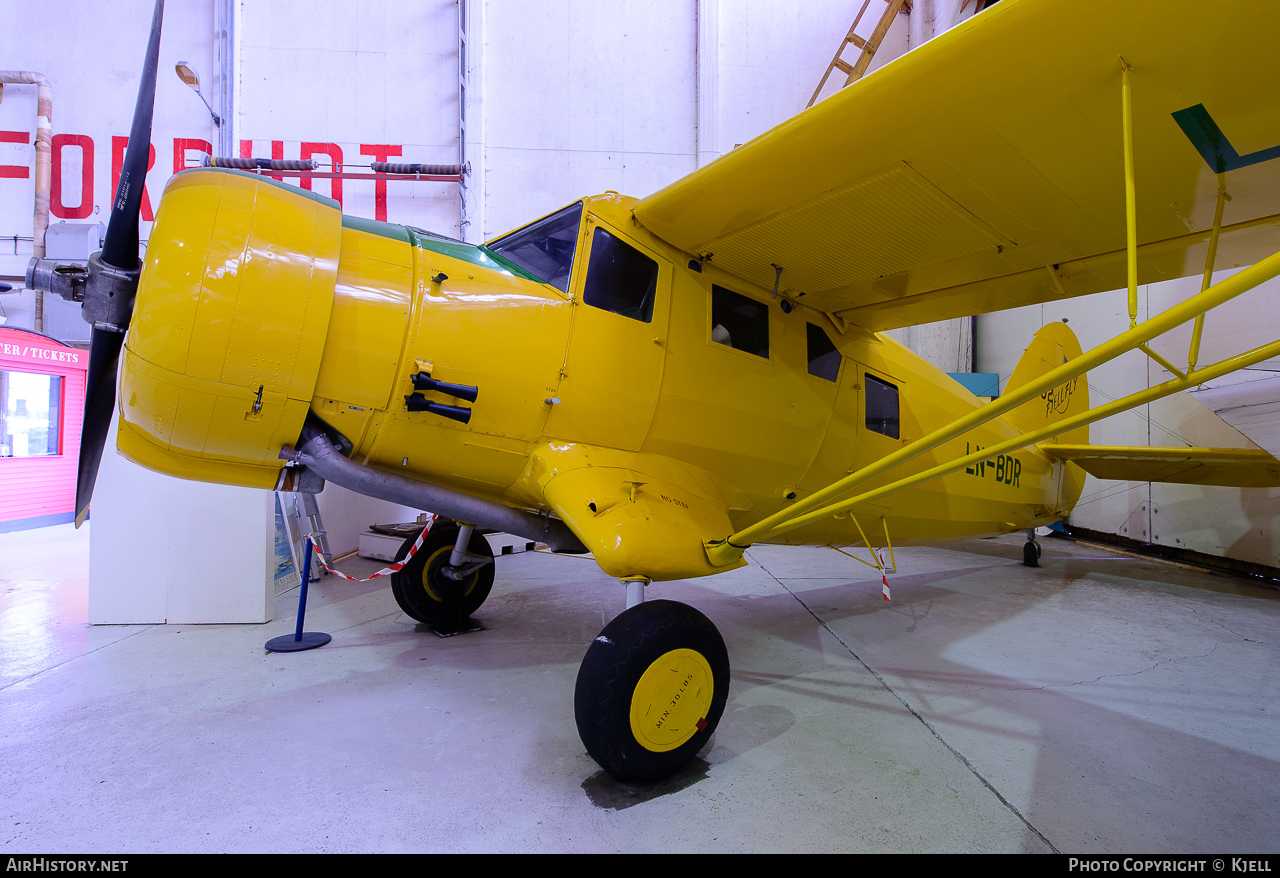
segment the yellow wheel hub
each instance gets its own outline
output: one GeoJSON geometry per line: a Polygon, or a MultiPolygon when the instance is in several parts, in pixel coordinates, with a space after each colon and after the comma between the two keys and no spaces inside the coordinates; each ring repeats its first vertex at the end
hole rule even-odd
{"type": "Polygon", "coordinates": [[[713,699],[714,685],[712,669],[704,657],[697,651],[685,648],[668,651],[652,663],[642,675],[632,695],[630,718],[631,728],[636,740],[646,749],[655,752],[670,751],[684,744],[707,724],[705,719],[713,699]]]}

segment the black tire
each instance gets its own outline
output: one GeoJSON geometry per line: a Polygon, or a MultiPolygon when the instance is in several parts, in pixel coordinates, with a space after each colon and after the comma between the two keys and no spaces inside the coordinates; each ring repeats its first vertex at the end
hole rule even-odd
{"type": "Polygon", "coordinates": [[[1023,555],[1023,565],[1034,568],[1039,566],[1038,561],[1041,554],[1041,548],[1038,542],[1034,541],[1028,541],[1024,544],[1023,555]]]}
{"type": "MultiPolygon", "coordinates": [[[[442,613],[444,588],[464,586],[463,608],[468,617],[481,606],[490,593],[494,580],[495,569],[493,562],[481,567],[461,584],[444,578],[440,571],[447,564],[460,529],[457,525],[440,523],[432,527],[420,549],[402,570],[391,575],[392,594],[402,611],[419,622],[431,625],[438,623],[442,613]]],[[[484,536],[473,530],[468,547],[471,554],[493,558],[493,552],[484,536]]],[[[407,556],[417,535],[408,538],[396,554],[397,562],[407,556]]]]}
{"type": "Polygon", "coordinates": [[[674,601],[659,600],[642,603],[620,614],[602,630],[589,648],[580,667],[575,692],[575,716],[579,734],[590,755],[615,779],[626,782],[657,781],[672,774],[703,748],[716,729],[727,699],[730,675],[728,656],[723,640],[711,621],[692,607],[674,601]],[[667,711],[656,710],[665,703],[667,711]]]}

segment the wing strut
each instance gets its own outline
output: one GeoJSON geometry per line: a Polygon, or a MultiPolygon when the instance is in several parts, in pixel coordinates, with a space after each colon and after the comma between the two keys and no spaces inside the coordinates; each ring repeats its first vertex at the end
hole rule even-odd
{"type": "MultiPolygon", "coordinates": [[[[1211,281],[1226,200],[1230,200],[1225,183],[1225,172],[1218,174],[1217,199],[1213,224],[1202,282],[1202,291],[1209,288],[1211,281]]],[[[1204,323],[1204,314],[1196,317],[1188,357],[1188,370],[1194,370],[1198,359],[1200,341],[1204,323]]]]}
{"type": "Polygon", "coordinates": [[[859,533],[873,560],[867,561],[834,545],[828,546],[840,553],[857,561],[880,571],[897,573],[896,560],[889,534],[886,517],[881,515],[881,520],[884,530],[886,546],[890,554],[891,570],[885,566],[880,552],[872,544],[861,527],[860,522],[852,513],[848,513],[859,533]]]}
{"type": "Polygon", "coordinates": [[[1029,400],[1131,350],[1144,346],[1147,342],[1280,274],[1280,251],[1259,262],[1032,381],[913,442],[779,512],[726,538],[703,544],[710,562],[720,568],[736,562],[753,542],[785,533],[882,496],[909,488],[993,456],[1021,448],[1265,360],[1280,354],[1280,340],[1196,370],[1148,389],[961,458],[848,499],[838,500],[857,486],[1002,415],[1029,400]]]}
{"type": "Polygon", "coordinates": [[[1072,417],[1062,419],[1049,425],[920,473],[793,518],[773,528],[766,534],[767,538],[807,525],[854,507],[952,473],[977,462],[1043,441],[1049,438],[1189,388],[1280,354],[1280,341],[1275,341],[1215,364],[1072,417]]]}

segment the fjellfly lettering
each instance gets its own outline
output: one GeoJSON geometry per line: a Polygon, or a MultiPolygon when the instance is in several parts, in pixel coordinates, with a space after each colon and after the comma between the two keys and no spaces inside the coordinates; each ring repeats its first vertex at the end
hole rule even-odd
{"type": "Polygon", "coordinates": [[[1066,412],[1079,381],[1079,375],[1051,390],[1046,391],[1040,395],[1045,402],[1045,416],[1048,417],[1054,414],[1062,414],[1066,412]]]}

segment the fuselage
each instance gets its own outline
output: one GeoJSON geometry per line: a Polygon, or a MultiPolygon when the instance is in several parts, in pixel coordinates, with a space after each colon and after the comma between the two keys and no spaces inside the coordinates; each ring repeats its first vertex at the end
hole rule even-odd
{"type": "MultiPolygon", "coordinates": [[[[281,465],[271,447],[292,442],[307,410],[350,443],[350,459],[510,505],[554,512],[547,485],[561,472],[590,465],[614,474],[618,492],[651,491],[658,506],[703,503],[723,509],[733,530],[761,519],[981,405],[959,384],[896,342],[809,308],[798,298],[757,287],[716,268],[713,256],[683,253],[647,232],[630,214],[634,200],[611,193],[581,200],[576,230],[558,238],[559,275],[541,263],[538,222],[481,248],[397,225],[327,215],[337,207],[314,198],[299,207],[293,190],[224,170],[178,174],[157,216],[126,354],[121,450],[139,463],[179,476],[272,488],[281,465]],[[424,399],[472,409],[468,423],[409,408],[414,375],[424,372],[439,381],[478,387],[474,404],[430,390],[424,399]],[[200,429],[183,426],[181,401],[154,403],[197,391],[215,394],[196,416],[200,429]],[[271,200],[314,216],[315,230],[284,231],[271,200]],[[220,438],[224,422],[237,436],[266,416],[248,451],[220,438]],[[251,218],[233,218],[230,195],[211,196],[200,187],[238,192],[251,218]],[[267,307],[274,287],[291,289],[289,306],[267,307]],[[202,202],[217,213],[191,226],[202,202]],[[206,361],[220,345],[218,369],[206,361]]],[[[984,462],[776,538],[778,542],[847,545],[860,543],[924,544],[1017,530],[1053,520],[1068,512],[1078,491],[1062,484],[1062,469],[1033,447],[984,462]]],[[[1018,435],[1014,424],[998,418],[868,483],[872,487],[1018,435]]],[[[588,486],[609,503],[599,479],[588,486]]]]}

